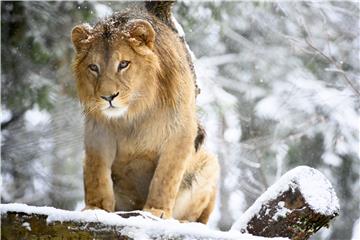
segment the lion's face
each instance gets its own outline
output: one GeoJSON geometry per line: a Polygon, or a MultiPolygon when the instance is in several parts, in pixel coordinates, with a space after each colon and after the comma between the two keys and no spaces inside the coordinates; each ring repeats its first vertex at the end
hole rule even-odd
{"type": "Polygon", "coordinates": [[[87,114],[100,114],[109,118],[120,117],[141,111],[150,106],[154,98],[156,90],[156,74],[158,63],[157,58],[152,50],[154,42],[155,33],[150,24],[143,20],[134,20],[122,31],[106,32],[105,28],[100,27],[93,29],[86,25],[80,25],[75,27],[72,32],[72,40],[77,53],[74,68],[77,84],[78,94],[87,114]]]}

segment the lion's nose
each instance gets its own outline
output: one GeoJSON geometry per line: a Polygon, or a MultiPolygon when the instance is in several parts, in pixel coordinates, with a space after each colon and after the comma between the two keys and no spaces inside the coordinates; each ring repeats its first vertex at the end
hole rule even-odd
{"type": "Polygon", "coordinates": [[[117,94],[113,94],[109,96],[101,96],[101,98],[105,100],[110,102],[119,95],[119,92],[115,93],[117,94]]]}

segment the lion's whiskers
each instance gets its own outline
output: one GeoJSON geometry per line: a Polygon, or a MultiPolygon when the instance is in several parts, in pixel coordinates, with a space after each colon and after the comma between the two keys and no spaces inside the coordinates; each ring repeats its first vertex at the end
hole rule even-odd
{"type": "Polygon", "coordinates": [[[97,108],[97,106],[95,102],[94,106],[90,107],[92,106],[85,107],[84,112],[85,115],[88,115],[94,112],[97,108]]]}

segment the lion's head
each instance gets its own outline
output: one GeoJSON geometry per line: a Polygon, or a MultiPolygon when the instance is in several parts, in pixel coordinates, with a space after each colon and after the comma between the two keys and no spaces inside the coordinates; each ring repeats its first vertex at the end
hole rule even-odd
{"type": "MultiPolygon", "coordinates": [[[[161,77],[168,74],[161,70],[161,65],[167,64],[157,56],[162,51],[156,43],[156,33],[153,27],[148,20],[125,17],[121,15],[116,15],[111,18],[100,22],[93,27],[87,24],[82,24],[73,28],[71,36],[74,47],[76,51],[76,56],[73,67],[77,83],[77,87],[79,98],[85,109],[85,113],[95,115],[104,116],[110,118],[136,114],[150,108],[163,93],[160,92],[166,82],[159,83],[161,77]]],[[[167,44],[163,44],[162,48],[166,48],[167,44]]],[[[177,71],[169,70],[173,73],[177,71]]]]}

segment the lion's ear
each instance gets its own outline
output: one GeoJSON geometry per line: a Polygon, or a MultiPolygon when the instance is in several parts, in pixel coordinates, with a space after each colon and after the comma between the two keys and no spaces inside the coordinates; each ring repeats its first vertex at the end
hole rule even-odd
{"type": "Polygon", "coordinates": [[[130,21],[128,25],[129,39],[130,44],[134,49],[134,50],[139,52],[141,54],[146,54],[148,51],[153,49],[155,41],[155,32],[153,28],[150,23],[144,20],[139,19],[135,19],[135,20],[130,21]]]}
{"type": "Polygon", "coordinates": [[[76,51],[79,52],[85,43],[87,43],[87,41],[89,38],[91,34],[91,30],[92,30],[91,26],[87,24],[82,24],[75,26],[72,30],[71,35],[72,41],[76,51]]]}

